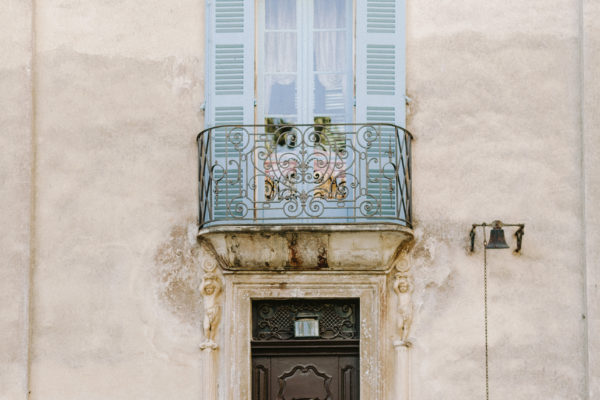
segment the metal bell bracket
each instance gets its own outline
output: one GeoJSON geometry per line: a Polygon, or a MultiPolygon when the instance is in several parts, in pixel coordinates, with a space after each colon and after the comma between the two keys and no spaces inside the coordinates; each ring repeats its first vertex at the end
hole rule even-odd
{"type": "Polygon", "coordinates": [[[483,227],[484,241],[486,245],[486,249],[508,248],[504,239],[504,234],[503,227],[519,227],[514,234],[516,238],[517,246],[514,253],[519,253],[521,250],[522,242],[522,238],[524,234],[524,230],[525,224],[506,224],[498,220],[496,220],[491,223],[473,224],[470,233],[470,252],[474,252],[475,234],[476,227],[483,227]],[[489,245],[485,239],[485,230],[487,226],[492,228],[490,239],[490,243],[489,245]]]}

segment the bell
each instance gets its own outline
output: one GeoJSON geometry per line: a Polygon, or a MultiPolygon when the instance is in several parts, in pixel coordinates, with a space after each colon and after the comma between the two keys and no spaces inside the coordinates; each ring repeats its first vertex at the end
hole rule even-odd
{"type": "Polygon", "coordinates": [[[509,248],[505,240],[504,232],[502,228],[502,224],[498,221],[494,221],[492,224],[493,227],[490,233],[490,238],[486,246],[486,249],[500,249],[509,248]]]}

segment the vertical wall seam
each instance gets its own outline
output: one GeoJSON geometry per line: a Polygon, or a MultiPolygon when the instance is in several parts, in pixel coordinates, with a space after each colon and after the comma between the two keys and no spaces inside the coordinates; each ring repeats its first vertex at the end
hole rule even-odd
{"type": "Polygon", "coordinates": [[[36,0],[31,0],[30,39],[31,54],[30,59],[30,95],[31,99],[30,108],[31,115],[30,120],[30,150],[31,158],[30,173],[29,226],[29,264],[27,281],[26,286],[26,335],[26,387],[25,398],[30,400],[32,391],[31,384],[32,341],[33,335],[33,280],[36,263],[36,228],[37,188],[36,184],[37,180],[37,128],[36,119],[37,113],[36,90],[36,74],[37,70],[36,59],[36,0]]]}
{"type": "Polygon", "coordinates": [[[584,398],[590,400],[589,341],[588,290],[587,257],[587,214],[586,193],[587,189],[586,180],[585,134],[585,48],[584,9],[584,0],[578,0],[578,20],[579,70],[579,94],[580,100],[579,108],[580,148],[581,209],[582,229],[581,233],[582,237],[581,243],[582,253],[581,257],[582,263],[583,293],[583,313],[584,317],[583,321],[584,357],[583,363],[584,371],[584,398]]]}

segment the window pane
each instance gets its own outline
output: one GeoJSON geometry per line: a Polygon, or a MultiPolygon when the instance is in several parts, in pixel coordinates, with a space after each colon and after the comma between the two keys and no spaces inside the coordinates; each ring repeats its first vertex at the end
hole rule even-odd
{"type": "Polygon", "coordinates": [[[315,74],[314,89],[315,87],[314,97],[315,101],[314,106],[314,116],[325,116],[330,117],[332,123],[344,123],[349,121],[348,116],[347,85],[347,79],[345,75],[341,74],[315,74]]]}
{"type": "Polygon", "coordinates": [[[314,70],[320,72],[344,72],[347,66],[351,65],[350,55],[346,51],[346,32],[342,31],[335,31],[331,32],[314,32],[314,70]]]}
{"type": "Polygon", "coordinates": [[[317,29],[328,29],[345,28],[346,24],[346,0],[314,0],[314,27],[317,29]]]}
{"type": "Polygon", "coordinates": [[[296,114],[296,75],[278,74],[273,75],[265,75],[266,112],[267,116],[288,117],[285,122],[293,122],[289,119],[296,114]]]}
{"type": "Polygon", "coordinates": [[[266,29],[296,29],[296,0],[266,0],[265,5],[265,19],[266,29]]]}
{"type": "Polygon", "coordinates": [[[296,72],[297,62],[296,40],[297,36],[296,33],[284,32],[271,32],[265,34],[265,72],[296,72]]]}

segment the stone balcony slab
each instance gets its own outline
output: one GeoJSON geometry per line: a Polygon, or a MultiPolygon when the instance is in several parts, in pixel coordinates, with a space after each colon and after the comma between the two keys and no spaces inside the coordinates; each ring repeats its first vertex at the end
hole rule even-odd
{"type": "Polygon", "coordinates": [[[297,270],[336,270],[359,271],[384,271],[391,267],[396,257],[411,241],[413,237],[412,230],[404,226],[392,224],[338,224],[334,225],[309,225],[215,226],[199,230],[198,240],[209,247],[224,269],[235,271],[274,271],[297,270]]]}

